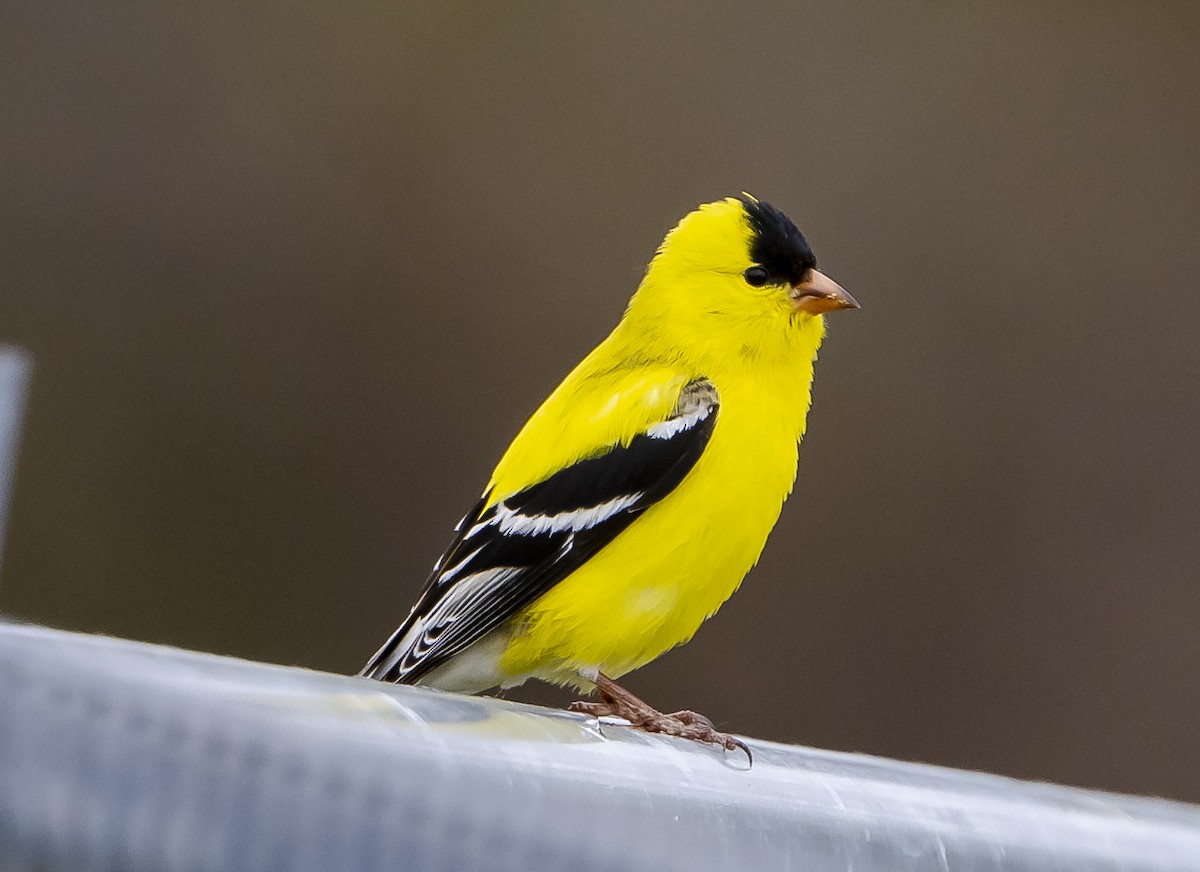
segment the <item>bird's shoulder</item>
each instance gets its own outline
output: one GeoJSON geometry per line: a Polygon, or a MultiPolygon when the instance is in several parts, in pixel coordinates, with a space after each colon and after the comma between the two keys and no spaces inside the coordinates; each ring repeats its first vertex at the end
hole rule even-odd
{"type": "Polygon", "coordinates": [[[604,453],[615,446],[627,446],[637,437],[703,403],[714,406],[718,401],[716,389],[703,375],[674,364],[646,364],[591,368],[582,365],[553,392],[525,424],[496,467],[489,484],[490,501],[498,501],[582,460],[604,453]]]}

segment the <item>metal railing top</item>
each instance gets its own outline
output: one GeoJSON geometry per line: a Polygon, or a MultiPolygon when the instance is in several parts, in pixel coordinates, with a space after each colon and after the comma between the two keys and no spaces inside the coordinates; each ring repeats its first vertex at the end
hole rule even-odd
{"type": "Polygon", "coordinates": [[[36,627],[0,624],[0,869],[110,869],[133,870],[521,870],[858,870],[1200,870],[1200,807],[751,740],[756,764],[747,772],[744,756],[596,723],[584,717],[491,699],[460,696],[36,627]]]}

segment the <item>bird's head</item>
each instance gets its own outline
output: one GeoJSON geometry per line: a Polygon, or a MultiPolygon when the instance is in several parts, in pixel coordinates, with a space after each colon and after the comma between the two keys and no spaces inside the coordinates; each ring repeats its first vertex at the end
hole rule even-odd
{"type": "Polygon", "coordinates": [[[702,205],[684,218],[664,239],[631,303],[627,316],[661,325],[658,331],[678,342],[707,345],[712,339],[735,344],[753,353],[768,353],[773,346],[783,350],[813,336],[818,343],[824,330],[822,313],[858,307],[857,302],[838,284],[817,270],[815,257],[805,237],[785,214],[767,203],[745,194],[702,205]]]}

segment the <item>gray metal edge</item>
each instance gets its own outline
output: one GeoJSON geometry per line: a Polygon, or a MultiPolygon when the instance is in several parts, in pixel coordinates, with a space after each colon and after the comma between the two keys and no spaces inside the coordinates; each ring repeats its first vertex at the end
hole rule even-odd
{"type": "Polygon", "coordinates": [[[2,562],[9,507],[16,476],[17,455],[28,387],[33,367],[33,356],[23,349],[13,346],[0,346],[0,566],[2,562]]]}

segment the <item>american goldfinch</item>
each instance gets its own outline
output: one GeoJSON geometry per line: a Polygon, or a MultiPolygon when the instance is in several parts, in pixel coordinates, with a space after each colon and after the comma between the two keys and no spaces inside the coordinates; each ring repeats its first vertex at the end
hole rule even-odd
{"type": "Polygon", "coordinates": [[[814,360],[825,331],[824,313],[858,306],[843,288],[817,270],[812,249],[791,220],[773,206],[746,194],[699,206],[666,235],[617,328],[574,369],[526,423],[500,460],[478,502],[460,522],[410,614],[361,672],[371,678],[465,692],[518,685],[530,678],[597,691],[601,701],[571,706],[578,711],[622,717],[638,728],[749,750],[694,711],[661,714],[613,681],[687,640],[731,595],[757,560],[796,477],[798,444],[805,431],[814,360]]]}

